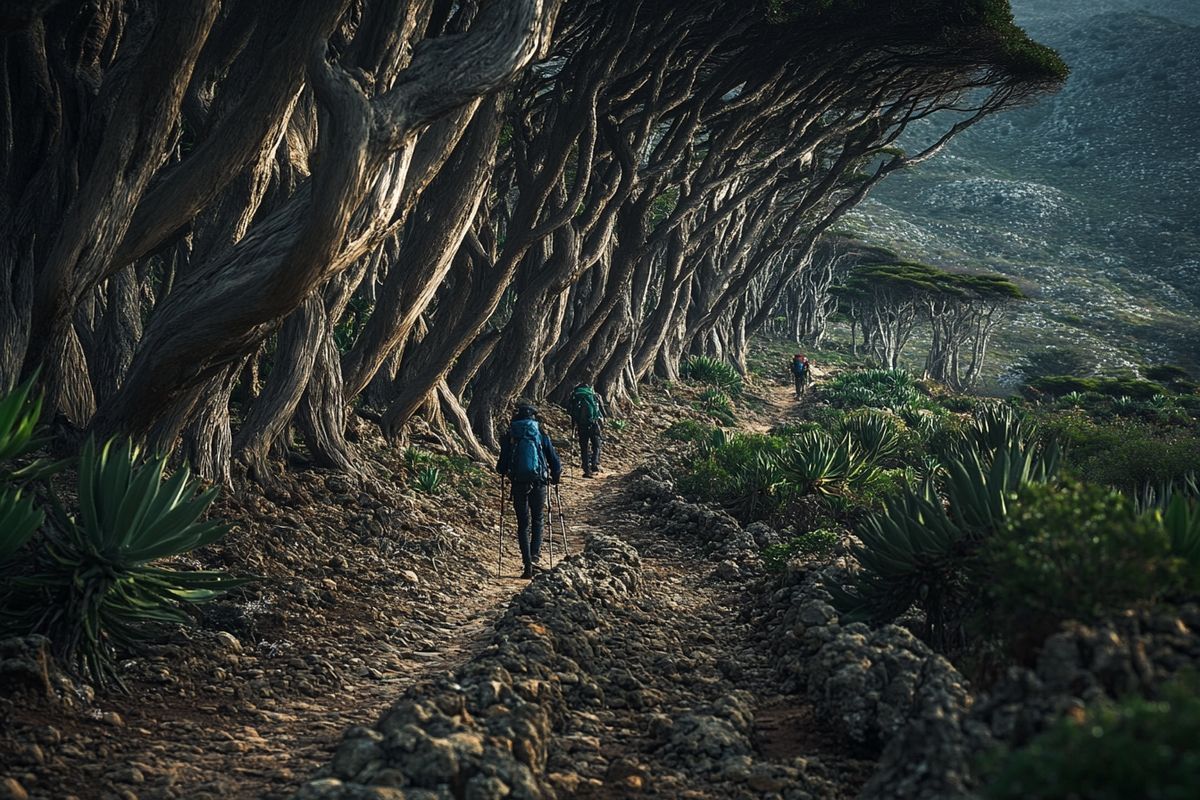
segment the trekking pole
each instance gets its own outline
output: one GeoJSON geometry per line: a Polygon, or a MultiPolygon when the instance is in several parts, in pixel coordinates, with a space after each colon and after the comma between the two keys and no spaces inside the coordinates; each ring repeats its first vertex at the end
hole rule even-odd
{"type": "Polygon", "coordinates": [[[551,501],[551,496],[548,490],[546,497],[547,522],[549,526],[550,535],[547,540],[549,548],[549,564],[551,570],[554,566],[554,555],[553,548],[554,534],[553,507],[551,501]]]}
{"type": "MultiPolygon", "coordinates": [[[[554,495],[559,507],[559,512],[558,516],[562,537],[564,557],[570,554],[569,542],[567,536],[567,531],[565,521],[565,515],[559,487],[555,485],[554,490],[554,495]]],[[[551,530],[551,537],[553,537],[553,527],[551,530]]]]}
{"type": "Polygon", "coordinates": [[[501,578],[502,563],[503,555],[503,545],[504,493],[505,477],[500,475],[500,484],[498,512],[499,519],[498,528],[499,532],[498,537],[498,550],[497,579],[501,578]]]}

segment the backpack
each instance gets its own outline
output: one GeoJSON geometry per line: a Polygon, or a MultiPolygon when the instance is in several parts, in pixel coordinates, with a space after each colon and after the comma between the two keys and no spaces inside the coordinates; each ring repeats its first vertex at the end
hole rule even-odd
{"type": "Polygon", "coordinates": [[[801,360],[797,359],[793,361],[793,372],[797,375],[803,375],[807,368],[807,364],[801,360]]]}
{"type": "Polygon", "coordinates": [[[570,397],[569,413],[572,420],[578,428],[586,428],[600,419],[602,415],[598,399],[595,393],[590,387],[580,386],[575,389],[570,397]]]}
{"type": "Polygon", "coordinates": [[[542,450],[542,434],[536,419],[521,419],[513,421],[509,429],[509,436],[512,447],[508,467],[508,474],[513,483],[537,483],[545,481],[547,469],[542,450]]]}

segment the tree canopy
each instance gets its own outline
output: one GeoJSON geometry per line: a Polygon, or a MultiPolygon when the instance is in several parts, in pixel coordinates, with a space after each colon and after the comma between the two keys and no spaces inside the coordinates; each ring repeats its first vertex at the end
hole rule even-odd
{"type": "MultiPolygon", "coordinates": [[[[1067,70],[1055,53],[1027,39],[1003,0],[774,0],[744,4],[727,0],[514,0],[510,2],[210,0],[183,3],[111,1],[93,4],[33,3],[4,24],[6,154],[0,188],[3,253],[1,388],[35,372],[62,424],[78,430],[125,434],[160,451],[178,447],[205,477],[228,481],[235,463],[267,482],[297,435],[313,462],[351,472],[356,458],[346,435],[350,413],[372,421],[397,440],[420,418],[451,446],[482,456],[495,442],[495,419],[517,395],[558,398],[583,379],[620,401],[650,376],[674,377],[686,354],[738,354],[812,260],[822,237],[887,175],[932,157],[963,129],[1060,85],[1067,70]],[[896,148],[903,131],[921,119],[941,128],[917,153],[896,148]]],[[[964,276],[950,281],[970,298],[1000,297],[1009,288],[964,276]]],[[[926,280],[910,264],[904,280],[926,280]]]]}

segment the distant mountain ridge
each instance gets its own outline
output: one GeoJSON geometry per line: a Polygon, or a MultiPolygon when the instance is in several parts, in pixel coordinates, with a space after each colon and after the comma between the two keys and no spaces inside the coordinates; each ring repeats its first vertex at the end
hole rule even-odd
{"type": "Polygon", "coordinates": [[[941,264],[993,269],[1023,280],[1039,292],[1044,302],[1028,305],[999,346],[1009,354],[1050,345],[1074,345],[1124,365],[1169,359],[1200,368],[1200,145],[1200,3],[1193,0],[1024,0],[1014,3],[1018,21],[1036,38],[1059,49],[1072,67],[1072,76],[1061,92],[1034,105],[990,120],[965,133],[936,160],[918,170],[888,180],[856,215],[856,228],[867,237],[894,246],[905,255],[941,264]]]}

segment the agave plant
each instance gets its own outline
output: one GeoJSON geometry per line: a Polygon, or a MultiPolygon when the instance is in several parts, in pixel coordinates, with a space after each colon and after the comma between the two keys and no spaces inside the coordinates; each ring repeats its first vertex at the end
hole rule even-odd
{"type": "Polygon", "coordinates": [[[22,384],[13,391],[0,398],[0,476],[12,480],[25,481],[47,476],[65,465],[65,461],[54,462],[48,459],[38,459],[20,468],[8,469],[4,466],[13,460],[26,456],[47,444],[49,438],[36,435],[41,413],[42,401],[40,396],[34,396],[32,390],[35,376],[22,384]]]}
{"type": "Polygon", "coordinates": [[[1143,402],[1127,395],[1122,395],[1113,399],[1111,405],[1113,411],[1119,415],[1125,416],[1137,413],[1143,408],[1143,402]]]}
{"type": "Polygon", "coordinates": [[[782,482],[782,475],[777,461],[772,453],[759,450],[754,452],[732,473],[733,481],[730,487],[731,500],[728,505],[733,513],[743,520],[758,520],[764,509],[772,503],[782,482]]]}
{"type": "Polygon", "coordinates": [[[855,447],[847,434],[838,439],[821,432],[810,432],[793,437],[780,460],[780,469],[785,479],[801,494],[816,493],[828,495],[834,493],[837,488],[866,478],[875,468],[855,447]]]}
{"type": "Polygon", "coordinates": [[[928,409],[906,406],[897,409],[897,414],[907,427],[916,432],[923,439],[928,439],[935,435],[939,428],[939,421],[935,413],[928,409]]]}
{"type": "Polygon", "coordinates": [[[1085,395],[1078,391],[1073,391],[1061,396],[1058,400],[1059,405],[1066,407],[1076,408],[1080,407],[1085,403],[1086,399],[1085,395]]]}
{"type": "Polygon", "coordinates": [[[71,514],[55,499],[51,523],[46,529],[45,551],[30,571],[14,579],[9,612],[15,626],[49,635],[66,661],[97,682],[120,681],[115,668],[117,652],[133,649],[156,624],[188,623],[187,605],[211,599],[245,582],[218,571],[182,571],[154,564],[214,542],[228,530],[222,522],[200,520],[218,490],[200,491],[185,467],[165,478],[166,457],[143,461],[133,445],[111,441],[99,448],[91,440],[83,446],[78,471],[78,514],[71,514]]]}
{"type": "Polygon", "coordinates": [[[698,409],[708,414],[722,424],[727,425],[736,425],[736,414],[732,401],[725,393],[718,389],[708,389],[700,395],[697,404],[698,409]]]}
{"type": "Polygon", "coordinates": [[[1187,580],[1192,589],[1200,588],[1200,504],[1184,495],[1176,494],[1161,512],[1155,512],[1161,520],[1170,540],[1172,554],[1183,560],[1187,573],[1187,580]]]}
{"type": "Polygon", "coordinates": [[[1165,510],[1178,497],[1200,502],[1200,477],[1194,472],[1189,472],[1175,479],[1156,483],[1148,481],[1142,485],[1133,497],[1134,506],[1141,513],[1165,510]]]}
{"type": "MultiPolygon", "coordinates": [[[[47,459],[38,459],[22,467],[14,469],[8,468],[9,462],[28,455],[46,444],[46,439],[36,435],[41,411],[41,399],[32,394],[33,377],[16,389],[0,398],[0,479],[17,482],[28,481],[47,476],[62,467],[66,461],[54,462],[47,459]]],[[[16,487],[0,488],[0,564],[12,557],[28,542],[44,521],[44,512],[37,508],[32,497],[26,496],[16,487]]]]}
{"type": "Polygon", "coordinates": [[[916,604],[924,611],[933,643],[942,650],[961,643],[962,626],[975,593],[970,583],[969,558],[980,542],[1003,524],[1012,497],[1023,484],[1047,482],[1055,473],[1058,463],[1057,446],[1044,446],[1015,437],[990,455],[985,450],[965,448],[961,457],[945,462],[942,480],[926,479],[920,487],[886,500],[882,510],[867,517],[855,530],[861,543],[854,552],[861,568],[852,586],[835,590],[835,602],[849,621],[890,622],[916,604]]]}
{"type": "Polygon", "coordinates": [[[742,377],[734,366],[726,362],[706,356],[695,356],[685,361],[681,367],[681,375],[686,378],[713,386],[728,395],[733,396],[739,396],[743,389],[742,377]]]}
{"type": "Polygon", "coordinates": [[[700,459],[704,459],[724,449],[739,436],[724,428],[716,427],[706,429],[704,437],[698,440],[698,450],[697,454],[700,459]]]}
{"type": "Polygon", "coordinates": [[[848,415],[843,421],[842,428],[868,463],[875,465],[895,455],[899,447],[899,435],[891,419],[883,414],[867,411],[848,415]]]}
{"type": "Polygon", "coordinates": [[[45,516],[43,512],[35,506],[31,498],[23,497],[21,491],[16,489],[7,488],[0,491],[0,564],[15,555],[41,526],[45,516]]]}
{"type": "Polygon", "coordinates": [[[833,405],[844,408],[851,408],[864,406],[896,410],[920,401],[923,397],[910,373],[898,370],[869,369],[839,374],[825,385],[824,394],[833,405]]]}
{"type": "Polygon", "coordinates": [[[960,432],[956,432],[938,443],[936,448],[943,460],[947,463],[954,460],[968,461],[976,457],[989,463],[997,452],[1018,445],[1021,449],[1033,451],[1037,432],[1036,426],[1009,404],[991,404],[982,407],[975,412],[969,426],[960,432]]]}
{"type": "Polygon", "coordinates": [[[413,487],[417,490],[425,494],[436,495],[441,493],[443,486],[443,481],[440,469],[436,467],[428,467],[419,471],[413,481],[413,487]]]}
{"type": "Polygon", "coordinates": [[[416,447],[410,446],[404,449],[401,456],[404,467],[407,473],[412,476],[416,476],[423,466],[429,462],[430,458],[430,454],[416,447]]]}

